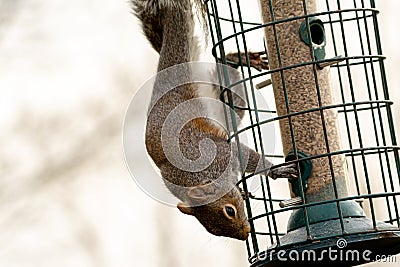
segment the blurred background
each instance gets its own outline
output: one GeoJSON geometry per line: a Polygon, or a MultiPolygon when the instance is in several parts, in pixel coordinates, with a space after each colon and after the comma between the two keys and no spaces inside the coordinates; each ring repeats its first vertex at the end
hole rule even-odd
{"type": "MultiPolygon", "coordinates": [[[[181,214],[178,210],[155,201],[139,189],[128,172],[124,160],[122,144],[122,128],[125,112],[134,93],[155,71],[158,57],[144,38],[126,0],[0,0],[0,224],[0,267],[53,266],[64,267],[193,266],[247,266],[245,243],[209,235],[195,219],[181,214]]],[[[381,36],[385,53],[391,99],[395,102],[394,111],[396,127],[400,127],[400,51],[400,34],[398,33],[400,2],[394,0],[376,1],[381,11],[380,20],[381,36]]],[[[372,263],[368,266],[398,266],[397,263],[372,263]]],[[[138,125],[138,131],[142,130],[143,125],[138,125]]],[[[143,109],[147,108],[147,103],[143,103],[143,109]]]]}

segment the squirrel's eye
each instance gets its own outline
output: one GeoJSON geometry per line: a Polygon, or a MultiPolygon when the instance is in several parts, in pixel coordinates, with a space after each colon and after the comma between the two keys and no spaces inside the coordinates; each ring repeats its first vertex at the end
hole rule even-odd
{"type": "Polygon", "coordinates": [[[230,206],[226,206],[225,209],[226,212],[228,216],[233,217],[234,219],[235,215],[235,211],[234,208],[230,206]]]}

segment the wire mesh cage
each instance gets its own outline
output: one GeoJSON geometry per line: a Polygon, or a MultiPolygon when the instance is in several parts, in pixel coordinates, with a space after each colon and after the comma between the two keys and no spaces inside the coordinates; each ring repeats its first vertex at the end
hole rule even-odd
{"type": "MultiPolygon", "coordinates": [[[[279,260],[279,250],[286,252],[293,250],[299,252],[312,249],[317,252],[334,246],[340,249],[369,249],[374,256],[380,253],[393,254],[400,252],[400,220],[398,203],[400,195],[400,161],[389,95],[378,23],[378,12],[374,0],[354,0],[350,1],[330,0],[294,0],[284,1],[272,0],[248,1],[230,0],[226,1],[206,0],[214,56],[217,62],[231,64],[225,52],[244,53],[238,68],[244,78],[240,81],[246,89],[248,119],[244,124],[233,125],[231,138],[241,139],[245,135],[250,136],[252,146],[267,159],[274,160],[280,166],[296,162],[300,175],[299,179],[273,180],[266,178],[266,169],[251,175],[243,174],[239,184],[247,194],[246,203],[248,215],[252,230],[246,245],[251,266],[286,266],[291,264],[279,260]],[[269,69],[261,72],[251,68],[250,50],[268,53],[269,69]],[[281,140],[274,139],[274,130],[280,133],[281,140]]],[[[221,89],[221,100],[234,107],[227,87],[221,89]]],[[[340,264],[344,266],[364,263],[366,259],[353,257],[340,264]]],[[[311,261],[310,257],[301,260],[311,261]]]]}

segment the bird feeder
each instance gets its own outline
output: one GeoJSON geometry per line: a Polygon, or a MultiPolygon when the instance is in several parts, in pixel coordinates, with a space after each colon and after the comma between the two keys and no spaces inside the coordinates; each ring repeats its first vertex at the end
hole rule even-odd
{"type": "MultiPolygon", "coordinates": [[[[253,138],[254,148],[266,158],[284,158],[278,166],[293,163],[297,163],[299,174],[298,179],[288,179],[290,192],[283,200],[275,193],[276,181],[266,177],[267,169],[251,175],[243,174],[238,184],[247,192],[256,179],[260,184],[260,190],[247,194],[246,203],[247,211],[252,230],[247,246],[250,266],[295,266],[305,262],[309,265],[332,264],[340,260],[340,266],[352,266],[375,260],[380,254],[391,255],[400,253],[400,219],[398,205],[400,198],[400,171],[399,148],[397,144],[387,83],[378,23],[378,11],[373,0],[350,1],[330,0],[258,0],[262,21],[250,21],[258,11],[254,10],[249,21],[244,14],[244,2],[230,0],[226,1],[208,0],[207,8],[214,55],[217,62],[229,63],[224,54],[228,52],[244,53],[243,67],[238,68],[244,78],[240,81],[246,90],[248,115],[250,123],[242,126],[234,125],[231,138],[237,138],[242,134],[249,133],[253,138]],[[265,144],[272,141],[265,139],[260,126],[279,123],[283,153],[266,153],[265,144]],[[269,69],[260,73],[250,69],[249,49],[253,49],[260,42],[268,55],[269,69]],[[275,100],[275,110],[259,109],[256,95],[261,91],[269,91],[275,100]],[[324,255],[324,251],[337,251],[336,260],[324,255]],[[281,230],[282,218],[287,217],[286,229],[281,230]],[[266,120],[260,119],[264,113],[275,114],[266,120]],[[261,206],[263,211],[255,210],[261,206]]],[[[235,109],[224,88],[221,92],[221,99],[235,109]]]]}

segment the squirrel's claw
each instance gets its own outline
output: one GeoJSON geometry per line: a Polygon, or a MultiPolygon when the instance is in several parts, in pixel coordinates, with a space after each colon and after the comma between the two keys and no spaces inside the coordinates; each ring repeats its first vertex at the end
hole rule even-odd
{"type": "MultiPolygon", "coordinates": [[[[249,52],[248,54],[250,61],[250,66],[258,70],[258,71],[262,71],[263,69],[268,70],[269,68],[269,66],[268,61],[266,57],[262,57],[260,56],[266,53],[264,52],[260,52],[252,53],[254,52],[249,52]]],[[[245,58],[245,55],[244,54],[241,56],[245,58]]]]}

